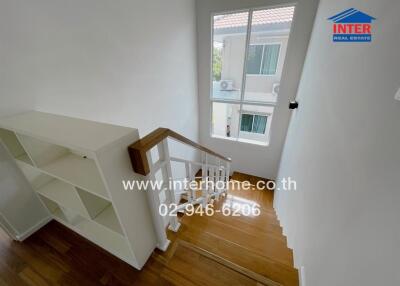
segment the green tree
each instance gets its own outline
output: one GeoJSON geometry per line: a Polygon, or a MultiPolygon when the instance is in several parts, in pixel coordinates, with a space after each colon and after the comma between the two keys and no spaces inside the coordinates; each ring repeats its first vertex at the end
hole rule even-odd
{"type": "Polygon", "coordinates": [[[214,47],[213,50],[213,80],[215,81],[219,81],[221,80],[222,62],[222,50],[223,49],[214,47]]]}

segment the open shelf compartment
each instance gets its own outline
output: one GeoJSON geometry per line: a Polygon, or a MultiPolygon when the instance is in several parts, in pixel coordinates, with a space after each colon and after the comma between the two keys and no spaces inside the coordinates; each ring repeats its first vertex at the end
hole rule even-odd
{"type": "Polygon", "coordinates": [[[48,175],[41,172],[36,168],[34,167],[19,161],[16,162],[19,166],[22,172],[30,183],[30,184],[34,190],[36,190],[45,185],[54,179],[54,178],[48,175]]]}
{"type": "MultiPolygon", "coordinates": [[[[19,164],[20,168],[28,180],[35,191],[43,197],[61,207],[74,212],[87,219],[92,220],[113,231],[123,235],[123,231],[113,207],[110,202],[84,190],[66,183],[47,174],[34,167],[21,163],[19,164]]],[[[51,213],[55,210],[49,209],[51,213]]]]}
{"type": "Polygon", "coordinates": [[[54,202],[60,206],[73,210],[77,212],[82,216],[90,218],[90,216],[78,193],[75,188],[71,185],[46,174],[35,168],[25,164],[19,164],[22,171],[30,183],[33,189],[42,196],[54,202]]]}
{"type": "Polygon", "coordinates": [[[74,187],[68,184],[57,179],[53,179],[48,183],[42,186],[36,190],[39,194],[55,202],[59,205],[68,209],[74,210],[76,212],[85,217],[89,217],[87,210],[80,199],[74,187]]]}
{"type": "Polygon", "coordinates": [[[93,221],[82,218],[80,220],[75,221],[73,226],[84,236],[95,243],[111,252],[113,254],[127,262],[132,262],[132,255],[126,238],[122,235],[116,232],[93,221]]]}
{"type": "Polygon", "coordinates": [[[53,214],[58,221],[62,223],[71,228],[83,236],[126,262],[130,263],[134,260],[126,238],[122,235],[120,233],[116,232],[109,228],[105,227],[94,221],[83,217],[71,210],[61,207],[59,207],[53,214]]]}
{"type": "Polygon", "coordinates": [[[90,218],[96,222],[122,235],[123,235],[122,229],[112,204],[108,201],[94,195],[79,188],[76,189],[88,213],[90,218]]]}
{"type": "Polygon", "coordinates": [[[33,164],[30,158],[14,132],[4,129],[0,128],[0,139],[5,145],[15,159],[22,162],[32,165],[34,165],[33,164]]]}
{"type": "Polygon", "coordinates": [[[53,217],[57,218],[57,220],[65,224],[69,223],[66,217],[61,209],[61,207],[56,203],[51,200],[47,199],[47,198],[40,195],[41,196],[39,196],[44,205],[46,206],[48,210],[53,216],[53,217]]]}
{"type": "Polygon", "coordinates": [[[54,219],[70,228],[71,228],[83,236],[126,262],[131,263],[134,261],[127,239],[122,234],[117,231],[115,231],[110,227],[105,227],[106,223],[115,222],[111,217],[109,212],[113,212],[111,205],[98,215],[97,220],[91,220],[81,216],[81,215],[74,211],[66,208],[40,194],[39,197],[52,215],[54,219]]]}
{"type": "Polygon", "coordinates": [[[108,200],[108,195],[95,162],[89,154],[83,154],[78,150],[72,150],[58,145],[45,142],[29,136],[18,134],[18,138],[20,139],[22,144],[26,149],[36,166],[43,171],[70,184],[71,184],[108,200]]]}

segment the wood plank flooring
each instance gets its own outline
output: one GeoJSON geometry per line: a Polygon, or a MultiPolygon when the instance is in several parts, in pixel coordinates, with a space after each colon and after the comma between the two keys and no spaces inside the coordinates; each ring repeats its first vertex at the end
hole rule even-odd
{"type": "MultiPolygon", "coordinates": [[[[155,251],[152,256],[141,271],[136,270],[63,226],[55,222],[50,223],[22,243],[12,241],[0,229],[0,285],[36,286],[59,285],[184,285],[192,286],[197,285],[298,285],[298,272],[293,267],[292,251],[286,247],[286,239],[283,235],[272,206],[273,192],[255,189],[246,191],[238,189],[231,189],[228,196],[215,203],[214,209],[220,208],[225,204],[236,203],[236,205],[257,204],[261,210],[260,216],[251,216],[227,217],[217,213],[211,217],[195,215],[181,217],[182,225],[178,233],[169,232],[168,235],[172,242],[167,252],[155,251]]],[[[241,181],[246,180],[255,183],[258,178],[234,172],[232,179],[241,181]]]]}

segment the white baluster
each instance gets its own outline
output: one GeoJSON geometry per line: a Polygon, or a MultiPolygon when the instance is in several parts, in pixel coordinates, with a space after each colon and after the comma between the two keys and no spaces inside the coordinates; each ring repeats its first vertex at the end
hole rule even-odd
{"type": "Polygon", "coordinates": [[[210,166],[209,168],[209,172],[210,176],[209,174],[210,179],[208,179],[212,182],[212,186],[211,191],[210,190],[211,195],[215,196],[216,190],[216,185],[215,187],[216,179],[216,168],[214,166],[210,166]]]}
{"type": "MultiPolygon", "coordinates": [[[[197,181],[196,180],[196,174],[195,174],[193,169],[193,165],[190,161],[189,164],[189,183],[197,181]]],[[[191,196],[192,201],[196,200],[197,196],[196,194],[197,190],[197,188],[190,188],[191,196]]]]}
{"type": "Polygon", "coordinates": [[[221,190],[221,194],[224,195],[224,192],[225,194],[227,188],[226,173],[226,168],[224,167],[222,167],[221,172],[220,178],[221,182],[224,182],[224,189],[221,190]]]}
{"type": "MultiPolygon", "coordinates": [[[[191,164],[189,162],[185,162],[185,169],[186,175],[185,179],[186,179],[188,183],[190,183],[191,177],[191,164]]],[[[187,197],[188,202],[191,202],[193,200],[192,193],[190,190],[191,189],[185,189],[185,190],[187,197]]],[[[189,187],[189,186],[190,185],[186,186],[189,187]]]]}
{"type": "Polygon", "coordinates": [[[216,186],[216,191],[217,193],[215,197],[215,198],[217,201],[219,200],[220,192],[221,191],[219,187],[220,186],[221,176],[220,178],[221,166],[221,162],[219,158],[218,159],[217,157],[216,162],[217,167],[215,171],[216,171],[216,176],[215,181],[217,188],[216,186]]]}
{"type": "Polygon", "coordinates": [[[208,158],[207,153],[203,151],[202,153],[203,155],[202,175],[202,194],[203,200],[202,204],[205,208],[208,202],[208,180],[209,176],[208,171],[208,158]]]}
{"type": "MultiPolygon", "coordinates": [[[[163,217],[160,215],[159,210],[160,203],[159,194],[158,190],[147,189],[146,192],[150,206],[151,212],[153,218],[157,239],[157,246],[161,251],[166,251],[170,243],[165,232],[164,221],[163,217]]],[[[150,181],[155,181],[155,172],[158,171],[154,169],[154,165],[152,160],[150,150],[146,154],[150,169],[150,173],[146,176],[145,180],[150,181]]]]}
{"type": "Polygon", "coordinates": [[[230,162],[227,161],[226,164],[226,184],[227,182],[226,194],[228,194],[229,189],[228,187],[230,179],[230,162]]]}
{"type": "MultiPolygon", "coordinates": [[[[166,197],[168,205],[175,204],[177,204],[175,196],[174,184],[173,183],[171,164],[167,139],[164,139],[159,145],[158,143],[158,148],[160,156],[160,158],[166,162],[165,168],[166,172],[164,180],[167,182],[166,191],[166,197]]],[[[180,224],[176,215],[178,214],[170,216],[169,217],[169,229],[175,232],[177,232],[180,226],[180,224]]]]}

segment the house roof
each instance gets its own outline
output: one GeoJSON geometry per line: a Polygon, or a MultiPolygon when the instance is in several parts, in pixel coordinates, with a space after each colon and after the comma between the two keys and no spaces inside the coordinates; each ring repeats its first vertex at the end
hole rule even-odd
{"type": "MultiPolygon", "coordinates": [[[[291,22],[293,17],[294,11],[294,5],[289,7],[273,8],[272,9],[258,10],[253,12],[252,25],[253,26],[270,24],[287,23],[291,22]]],[[[235,28],[247,26],[248,22],[248,12],[241,12],[219,16],[215,16],[214,21],[214,29],[218,29],[235,28]]]]}
{"type": "Polygon", "coordinates": [[[336,23],[370,23],[373,21],[371,20],[376,20],[375,18],[353,8],[351,8],[344,11],[329,18],[327,20],[331,20],[336,23]]]}

